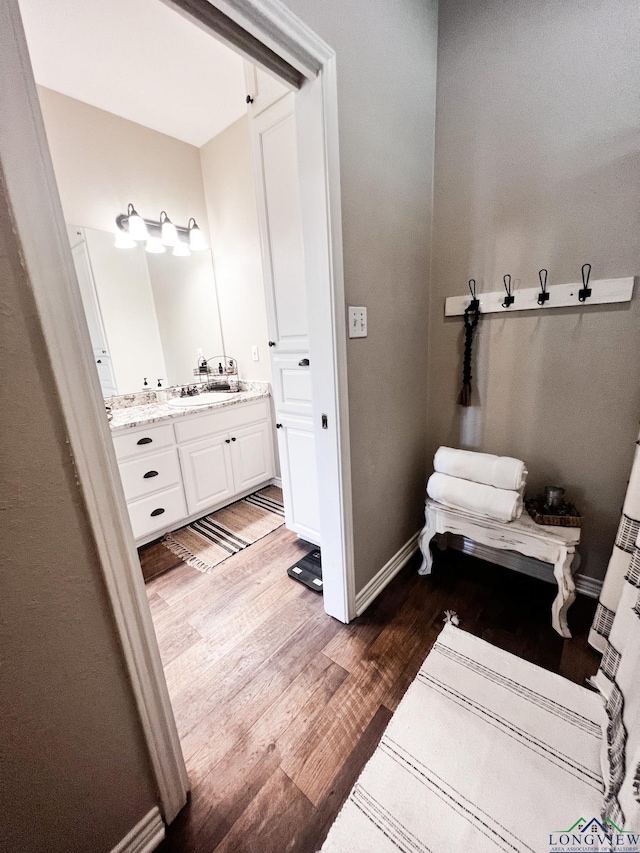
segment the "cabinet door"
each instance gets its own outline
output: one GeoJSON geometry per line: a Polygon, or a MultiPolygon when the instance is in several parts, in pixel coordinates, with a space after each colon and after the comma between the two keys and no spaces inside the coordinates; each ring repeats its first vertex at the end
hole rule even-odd
{"type": "Polygon", "coordinates": [[[297,161],[296,132],[293,95],[288,94],[251,119],[256,187],[256,196],[260,225],[268,325],[274,353],[297,352],[308,355],[308,326],[301,210],[297,161]]]}
{"type": "Polygon", "coordinates": [[[272,355],[272,383],[276,411],[283,415],[289,414],[312,418],[312,393],[311,370],[308,357],[301,353],[293,354],[276,354],[272,355]]]}
{"type": "Polygon", "coordinates": [[[277,430],[285,513],[285,520],[287,528],[320,547],[320,522],[314,433],[311,419],[286,416],[280,416],[279,421],[280,426],[277,430]]]}
{"type": "Polygon", "coordinates": [[[258,485],[262,484],[273,477],[274,470],[271,433],[269,422],[264,422],[234,431],[231,438],[231,450],[235,491],[239,493],[258,485]]]}
{"type": "Polygon", "coordinates": [[[284,84],[253,64],[245,61],[244,66],[244,71],[246,92],[251,100],[248,109],[250,115],[255,116],[286,94],[290,91],[284,84]]]}
{"type": "Polygon", "coordinates": [[[206,510],[213,506],[233,498],[235,493],[230,448],[230,437],[224,435],[206,439],[193,444],[178,448],[189,515],[206,510]]]}

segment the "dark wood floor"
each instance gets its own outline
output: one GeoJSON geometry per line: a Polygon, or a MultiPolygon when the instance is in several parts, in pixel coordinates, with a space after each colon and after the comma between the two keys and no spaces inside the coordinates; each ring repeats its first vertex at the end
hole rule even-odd
{"type": "MultiPolygon", "coordinates": [[[[444,609],[456,609],[464,629],[580,684],[597,669],[598,657],[587,647],[586,636],[596,603],[580,596],[568,615],[575,638],[563,641],[549,626],[553,586],[453,552],[437,553],[432,577],[417,576],[417,560],[412,560],[362,616],[346,627],[324,614],[321,597],[286,577],[286,568],[309,548],[283,527],[218,566],[214,574],[203,574],[180,563],[147,583],[148,595],[192,787],[190,802],[170,828],[160,853],[286,853],[313,853],[318,850],[333,819],[440,630],[444,609]]],[[[140,558],[146,567],[167,568],[177,561],[159,544],[147,547],[140,558]]]]}

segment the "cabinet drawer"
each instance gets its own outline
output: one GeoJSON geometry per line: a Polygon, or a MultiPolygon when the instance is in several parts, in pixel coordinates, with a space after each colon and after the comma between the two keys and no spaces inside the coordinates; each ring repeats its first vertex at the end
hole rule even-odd
{"type": "Polygon", "coordinates": [[[128,502],[167,488],[171,486],[180,484],[181,478],[180,469],[176,450],[172,448],[157,454],[144,455],[142,458],[120,463],[119,468],[125,495],[128,502]]]}
{"type": "Polygon", "coordinates": [[[134,536],[136,540],[167,527],[186,518],[187,514],[182,486],[178,486],[128,504],[128,509],[134,536]]]}
{"type": "Polygon", "coordinates": [[[269,420],[269,406],[267,400],[260,400],[254,403],[239,404],[221,409],[217,412],[181,419],[179,423],[175,423],[176,439],[179,444],[201,439],[221,433],[226,433],[249,424],[269,420]]]}
{"type": "Polygon", "coordinates": [[[144,430],[129,431],[122,434],[114,435],[113,440],[117,459],[121,460],[154,453],[158,450],[172,446],[174,442],[173,426],[169,424],[157,426],[151,426],[144,430]]]}

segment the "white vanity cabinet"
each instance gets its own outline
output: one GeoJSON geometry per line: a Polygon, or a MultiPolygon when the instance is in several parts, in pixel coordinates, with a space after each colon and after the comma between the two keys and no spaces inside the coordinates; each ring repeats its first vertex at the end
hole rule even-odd
{"type": "Polygon", "coordinates": [[[179,453],[189,514],[196,513],[214,504],[218,504],[256,487],[273,477],[273,457],[269,423],[260,423],[238,429],[179,447],[179,453]]]}
{"type": "Polygon", "coordinates": [[[191,415],[181,416],[172,421],[146,427],[128,428],[113,435],[115,450],[135,539],[138,546],[198,517],[232,502],[269,483],[274,475],[272,424],[268,400],[260,399],[191,415]]]}
{"type": "Polygon", "coordinates": [[[181,474],[172,425],[162,425],[132,429],[113,436],[114,445],[135,541],[152,539],[156,533],[177,524],[187,513],[181,474]]]}

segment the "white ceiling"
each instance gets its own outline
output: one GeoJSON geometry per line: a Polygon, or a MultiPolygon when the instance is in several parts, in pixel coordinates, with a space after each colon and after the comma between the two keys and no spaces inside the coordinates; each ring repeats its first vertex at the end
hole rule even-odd
{"type": "Polygon", "coordinates": [[[39,84],[199,147],[246,113],[243,60],[227,47],[158,0],[19,0],[36,80],[39,84]]]}

